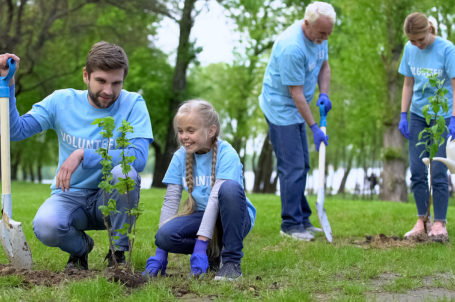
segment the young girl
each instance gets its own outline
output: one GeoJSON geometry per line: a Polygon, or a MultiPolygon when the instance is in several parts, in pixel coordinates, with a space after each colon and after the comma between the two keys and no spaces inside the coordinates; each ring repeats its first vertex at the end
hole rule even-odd
{"type": "Polygon", "coordinates": [[[223,265],[216,273],[215,280],[235,280],[242,275],[240,264],[243,256],[243,240],[253,227],[257,211],[246,197],[243,186],[242,164],[237,153],[230,144],[218,138],[220,131],[219,116],[210,102],[194,100],[185,103],[180,107],[174,119],[174,129],[182,146],[174,155],[163,182],[168,186],[161,213],[160,226],[155,238],[157,247],[156,254],[148,259],[144,274],[156,276],[160,270],[163,276],[166,270],[168,253],[191,254],[191,275],[198,276],[207,272],[209,267],[216,271],[220,265],[220,249],[223,265]],[[179,213],[179,207],[183,189],[187,191],[189,196],[179,213]]]}
{"type": "MultiPolygon", "coordinates": [[[[405,19],[404,30],[409,39],[405,47],[404,53],[399,70],[405,77],[402,95],[401,118],[399,125],[399,130],[409,141],[409,158],[411,174],[412,190],[413,190],[419,218],[413,229],[405,234],[405,237],[413,236],[424,232],[424,219],[427,213],[429,198],[428,173],[425,165],[422,161],[420,155],[425,149],[424,145],[417,146],[419,133],[428,126],[422,112],[422,108],[429,103],[428,98],[434,95],[436,89],[431,86],[427,85],[423,94],[422,89],[429,80],[425,78],[426,74],[420,72],[420,68],[427,68],[438,74],[438,79],[444,80],[444,86],[450,92],[446,95],[448,99],[449,111],[446,115],[442,110],[437,115],[445,114],[446,124],[450,121],[449,130],[451,136],[455,139],[455,119],[453,111],[453,87],[455,83],[455,48],[453,43],[436,36],[436,29],[423,13],[412,13],[405,19]],[[408,130],[407,112],[411,104],[409,126],[408,130]]],[[[430,236],[448,236],[445,224],[449,198],[447,168],[442,162],[433,162],[433,191],[434,225],[427,221],[427,228],[430,236]]],[[[437,152],[436,157],[446,157],[446,141],[437,152]]],[[[428,152],[421,157],[429,157],[428,152]]],[[[435,124],[433,118],[431,125],[435,124]]],[[[420,141],[424,141],[423,137],[420,141]]]]}

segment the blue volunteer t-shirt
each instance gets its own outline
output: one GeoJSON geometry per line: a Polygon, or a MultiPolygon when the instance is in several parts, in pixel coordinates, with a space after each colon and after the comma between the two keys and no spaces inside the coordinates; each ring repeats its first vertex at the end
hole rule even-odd
{"type": "MultiPolygon", "coordinates": [[[[444,118],[448,118],[452,116],[453,104],[453,95],[451,79],[455,77],[455,48],[453,43],[440,37],[436,37],[435,41],[428,47],[422,50],[408,42],[406,43],[402,60],[398,71],[405,76],[414,78],[415,82],[413,89],[413,93],[410,111],[424,118],[422,108],[429,103],[428,98],[435,95],[436,88],[428,84],[425,89],[425,93],[422,93],[423,88],[428,81],[425,74],[421,73],[421,69],[426,68],[431,70],[433,74],[438,73],[438,80],[444,80],[444,86],[449,92],[444,96],[448,98],[449,109],[448,113],[444,114],[444,118]]],[[[438,114],[443,114],[442,107],[438,114]]],[[[435,114],[431,109],[428,113],[435,114]]]]}
{"type": "MultiPolygon", "coordinates": [[[[193,172],[194,184],[192,196],[196,203],[197,211],[205,211],[211,191],[212,156],[213,150],[205,154],[195,154],[193,165],[193,172]]],[[[227,142],[222,140],[218,140],[218,149],[217,160],[215,168],[215,175],[216,179],[233,180],[238,182],[243,187],[243,166],[237,153],[233,147],[227,142]]],[[[173,184],[182,185],[187,192],[188,190],[186,179],[186,160],[187,154],[185,149],[182,146],[174,155],[172,160],[163,180],[164,185],[173,184]]],[[[250,201],[246,198],[248,210],[251,221],[251,230],[254,224],[256,216],[256,210],[250,201]]]]}
{"type": "MultiPolygon", "coordinates": [[[[134,133],[127,133],[127,139],[144,138],[153,141],[153,134],[150,119],[145,102],[139,94],[122,90],[116,102],[108,108],[104,109],[96,108],[89,104],[87,91],[82,91],[70,89],[56,91],[40,102],[35,104],[29,112],[39,123],[43,131],[54,128],[58,136],[59,146],[59,161],[56,176],[62,163],[78,148],[91,149],[97,149],[102,146],[106,149],[108,142],[100,133],[103,129],[91,124],[95,119],[110,116],[114,117],[115,123],[114,138],[109,141],[109,149],[117,149],[115,139],[121,135],[117,130],[125,118],[133,127],[134,133]]],[[[70,190],[97,189],[102,177],[101,169],[83,169],[82,163],[74,172],[70,181],[70,190]]],[[[56,188],[56,178],[55,176],[51,187],[53,195],[62,191],[56,188]]]]}
{"type": "Polygon", "coordinates": [[[328,60],[328,51],[327,40],[320,44],[312,42],[306,38],[301,27],[302,20],[296,22],[284,31],[275,42],[272,50],[271,57],[264,76],[262,93],[259,97],[259,103],[262,110],[269,121],[277,125],[287,125],[299,123],[303,123],[304,119],[299,112],[291,95],[289,90],[289,86],[296,86],[303,85],[303,90],[305,98],[308,103],[312,101],[314,94],[320,69],[324,60],[328,60]]]}

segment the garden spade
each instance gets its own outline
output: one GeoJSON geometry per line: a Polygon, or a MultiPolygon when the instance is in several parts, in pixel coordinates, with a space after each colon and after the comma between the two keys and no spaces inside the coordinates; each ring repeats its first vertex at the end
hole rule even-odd
{"type": "MultiPolygon", "coordinates": [[[[319,148],[319,168],[318,195],[317,200],[315,204],[318,216],[319,222],[324,233],[328,241],[332,243],[332,233],[331,229],[324,206],[325,194],[324,186],[325,182],[325,159],[326,147],[323,141],[319,148]]],[[[324,102],[319,105],[321,118],[320,127],[324,134],[326,134],[327,120],[326,122],[327,115],[325,111],[324,102]]]]}
{"type": "Polygon", "coordinates": [[[1,126],[1,149],[2,195],[2,216],[0,222],[0,240],[8,259],[15,268],[24,269],[31,269],[33,261],[31,251],[24,235],[21,223],[13,220],[12,217],[11,178],[10,163],[10,133],[9,110],[9,81],[15,73],[15,62],[11,58],[8,60],[9,70],[7,77],[0,77],[0,94],[1,126]]]}

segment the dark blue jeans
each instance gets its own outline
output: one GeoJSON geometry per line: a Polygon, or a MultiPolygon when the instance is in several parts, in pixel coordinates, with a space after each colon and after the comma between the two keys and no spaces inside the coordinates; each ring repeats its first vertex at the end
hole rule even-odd
{"type": "MultiPolygon", "coordinates": [[[[62,250],[72,255],[81,256],[86,250],[86,240],[83,231],[90,230],[105,230],[103,216],[98,207],[104,203],[103,192],[101,189],[72,191],[70,187],[70,191],[58,193],[53,195],[44,202],[39,209],[33,221],[33,228],[36,236],[44,245],[52,247],[58,247],[62,250]]],[[[116,202],[116,207],[119,212],[108,217],[107,221],[111,228],[111,236],[120,236],[115,242],[116,250],[124,251],[128,251],[128,236],[120,234],[117,230],[123,228],[124,223],[130,223],[127,211],[128,205],[127,194],[120,195],[118,190],[114,190],[106,196],[106,201],[113,198],[116,202]]],[[[135,207],[140,198],[140,190],[141,178],[133,167],[128,176],[135,180],[134,190],[129,192],[130,202],[130,207],[135,207]]],[[[118,177],[124,177],[121,167],[118,165],[112,170],[113,178],[110,184],[114,185],[119,182],[118,177]]],[[[135,216],[131,219],[134,223],[135,216]]]]}
{"type": "MultiPolygon", "coordinates": [[[[219,212],[222,226],[222,232],[219,237],[224,247],[221,252],[222,260],[223,263],[229,262],[240,263],[243,256],[243,241],[249,232],[251,227],[251,222],[247,206],[244,189],[236,181],[230,180],[226,180],[221,186],[218,193],[220,213],[219,212]]],[[[165,223],[158,231],[155,237],[156,241],[155,244],[161,249],[171,253],[186,254],[192,254],[196,240],[198,231],[205,211],[199,211],[187,216],[183,216],[177,217],[165,223]]]]}
{"type": "MultiPolygon", "coordinates": [[[[429,197],[428,169],[421,159],[429,156],[429,152],[425,152],[420,158],[420,154],[426,149],[424,145],[415,146],[418,142],[418,135],[424,128],[429,127],[426,123],[425,119],[411,112],[409,124],[410,137],[409,144],[409,158],[411,174],[411,181],[418,213],[418,216],[422,217],[426,215],[428,207],[429,197]]],[[[448,208],[449,195],[448,184],[447,166],[441,162],[437,161],[433,161],[433,175],[432,179],[433,191],[433,199],[434,221],[446,221],[446,217],[448,208]]],[[[447,139],[439,148],[436,157],[446,157],[446,149],[447,139]]],[[[447,118],[445,124],[450,124],[450,118],[447,118]]],[[[443,136],[445,139],[447,136],[447,129],[443,136]]],[[[432,120],[430,125],[434,125],[434,120],[432,120]]],[[[424,142],[424,137],[419,141],[424,142]]]]}
{"type": "Polygon", "coordinates": [[[277,167],[280,183],[280,191],[282,207],[281,215],[282,219],[281,229],[284,231],[298,230],[310,222],[309,218],[312,212],[304,194],[306,186],[307,174],[310,168],[309,159],[309,154],[306,130],[306,123],[283,126],[276,125],[267,120],[269,127],[269,134],[277,160],[277,167]]]}

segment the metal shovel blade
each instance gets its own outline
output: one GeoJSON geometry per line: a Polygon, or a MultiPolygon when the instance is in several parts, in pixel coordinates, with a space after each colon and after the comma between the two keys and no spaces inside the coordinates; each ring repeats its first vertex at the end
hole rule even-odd
{"type": "Polygon", "coordinates": [[[3,218],[0,222],[0,240],[6,255],[13,267],[21,269],[31,269],[33,262],[31,251],[25,238],[22,227],[21,223],[8,218],[7,214],[3,211],[3,218]]]}
{"type": "Polygon", "coordinates": [[[332,242],[332,233],[331,229],[330,224],[327,217],[326,211],[324,207],[324,202],[325,194],[323,186],[322,188],[319,188],[317,201],[315,204],[318,216],[319,222],[324,233],[326,237],[329,242],[332,242]]]}

